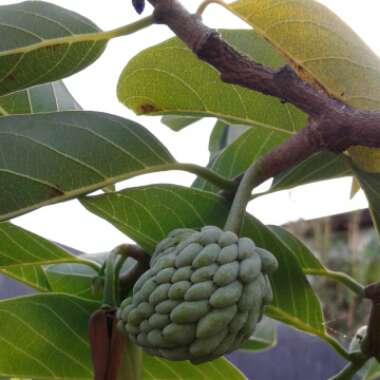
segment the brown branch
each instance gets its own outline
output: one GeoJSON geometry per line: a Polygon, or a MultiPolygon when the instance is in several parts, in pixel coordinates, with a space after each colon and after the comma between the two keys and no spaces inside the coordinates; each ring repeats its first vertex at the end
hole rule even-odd
{"type": "Polygon", "coordinates": [[[165,24],[201,59],[211,65],[220,72],[221,79],[225,82],[237,85],[279,98],[294,105],[309,115],[309,122],[307,126],[281,145],[265,156],[261,162],[263,169],[263,181],[304,160],[316,152],[326,150],[337,152],[342,152],[353,146],[380,147],[380,112],[376,112],[354,109],[328,94],[323,89],[300,78],[291,67],[287,66],[274,70],[258,63],[239,52],[220,37],[219,33],[203,24],[199,16],[190,14],[177,0],[149,0],[154,7],[154,16],[157,23],[165,24]]]}

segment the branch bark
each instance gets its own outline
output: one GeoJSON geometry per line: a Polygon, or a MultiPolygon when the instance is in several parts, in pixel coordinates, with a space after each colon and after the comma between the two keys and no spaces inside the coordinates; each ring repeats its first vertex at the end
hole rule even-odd
{"type": "Polygon", "coordinates": [[[380,147],[380,112],[373,112],[365,110],[353,109],[339,100],[331,96],[317,84],[312,84],[300,78],[292,68],[287,65],[275,70],[260,64],[239,52],[225,41],[221,37],[217,31],[206,26],[198,15],[190,14],[181,4],[178,0],[148,0],[154,6],[154,17],[156,22],[168,26],[198,57],[218,70],[223,81],[279,98],[294,105],[309,115],[309,121],[307,126],[263,158],[261,163],[263,175],[262,181],[272,177],[304,160],[319,151],[327,150],[335,152],[343,152],[352,146],[380,147]]]}

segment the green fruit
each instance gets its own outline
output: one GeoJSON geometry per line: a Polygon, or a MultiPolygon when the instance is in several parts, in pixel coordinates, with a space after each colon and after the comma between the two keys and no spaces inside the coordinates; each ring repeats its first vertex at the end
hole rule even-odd
{"type": "Polygon", "coordinates": [[[176,229],[157,245],[150,264],[150,269],[141,276],[134,286],[132,298],[123,301],[117,314],[119,328],[127,334],[131,340],[144,348],[148,353],[171,360],[189,360],[196,364],[217,358],[238,348],[242,341],[250,336],[261,318],[264,306],[271,301],[273,294],[268,276],[278,265],[277,261],[271,253],[259,248],[248,238],[240,238],[234,233],[212,226],[207,226],[198,231],[187,229],[176,229]]]}

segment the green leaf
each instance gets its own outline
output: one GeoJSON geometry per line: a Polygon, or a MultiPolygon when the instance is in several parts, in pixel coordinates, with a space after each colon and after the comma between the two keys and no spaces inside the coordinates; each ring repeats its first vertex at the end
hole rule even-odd
{"type": "Polygon", "coordinates": [[[325,334],[321,304],[318,298],[311,287],[298,261],[289,247],[284,245],[270,229],[264,226],[254,218],[252,217],[246,219],[242,230],[242,234],[252,238],[258,246],[266,249],[274,254],[278,260],[280,269],[273,273],[270,277],[274,292],[274,300],[272,304],[266,308],[266,314],[271,318],[276,319],[293,326],[299,329],[319,336],[323,338],[325,334]]]}
{"type": "MultiPolygon", "coordinates": [[[[210,166],[212,162],[218,154],[222,150],[229,144],[229,133],[230,129],[230,125],[221,120],[217,120],[215,125],[210,136],[209,142],[210,162],[208,166],[210,166]]],[[[241,128],[242,133],[246,130],[243,128],[245,127],[241,128]]]]}
{"type": "MultiPolygon", "coordinates": [[[[209,165],[212,170],[228,178],[232,178],[240,174],[244,171],[258,158],[271,150],[280,143],[287,139],[288,134],[284,132],[271,130],[258,127],[250,128],[218,154],[216,158],[212,160],[211,164],[209,165]]],[[[196,182],[195,187],[209,191],[217,191],[216,187],[209,183],[201,179],[196,182]]],[[[236,129],[239,127],[234,127],[232,128],[236,129]]]]}
{"type": "Polygon", "coordinates": [[[363,376],[362,380],[378,380],[380,376],[380,365],[377,361],[376,359],[371,359],[367,364],[365,368],[366,368],[366,372],[365,376],[363,376]]]}
{"type": "MultiPolygon", "coordinates": [[[[279,130],[289,135],[306,125],[306,116],[294,107],[288,104],[283,104],[280,100],[257,93],[241,87],[223,83],[214,69],[202,62],[178,39],[174,38],[161,44],[142,51],[128,63],[120,78],[118,88],[118,96],[121,102],[138,114],[175,114],[196,117],[211,116],[226,120],[234,124],[243,124],[260,127],[272,130],[279,130]]],[[[244,53],[274,68],[281,66],[284,62],[268,43],[252,31],[243,30],[233,31],[221,31],[224,38],[244,53]]]]}
{"type": "Polygon", "coordinates": [[[16,267],[8,269],[2,269],[1,273],[7,276],[25,284],[39,291],[43,292],[52,291],[46,275],[45,270],[41,266],[35,265],[30,265],[25,267],[21,266],[22,267],[16,267]]]}
{"type": "Polygon", "coordinates": [[[0,116],[5,116],[13,114],[30,114],[50,112],[57,112],[75,110],[81,110],[80,106],[72,96],[62,81],[54,82],[36,86],[7,95],[0,97],[0,116]]]}
{"type": "MultiPolygon", "coordinates": [[[[222,120],[217,120],[215,125],[210,136],[209,143],[209,147],[210,157],[208,167],[209,168],[213,167],[218,159],[219,156],[226,147],[231,144],[237,139],[246,131],[251,128],[243,125],[232,125],[228,124],[222,120]]],[[[207,187],[206,181],[200,177],[197,177],[192,186],[192,187],[201,189],[207,187]]],[[[213,185],[209,188],[212,189],[213,185]]]]}
{"type": "Polygon", "coordinates": [[[105,37],[97,26],[86,18],[58,6],[42,1],[26,1],[24,2],[0,7],[0,31],[2,38],[0,48],[0,95],[4,95],[39,84],[54,81],[71,75],[83,69],[95,61],[104,50],[106,42],[105,37]]]}
{"type": "Polygon", "coordinates": [[[170,128],[175,131],[179,131],[192,124],[195,123],[201,119],[202,118],[198,118],[186,116],[171,115],[167,115],[167,116],[162,117],[161,121],[162,123],[170,128]]]}
{"type": "Polygon", "coordinates": [[[308,275],[321,276],[329,278],[341,283],[358,295],[356,296],[362,297],[363,295],[364,287],[351,277],[345,273],[341,272],[332,271],[328,269],[319,261],[308,247],[295,236],[283,228],[276,226],[270,226],[270,228],[277,237],[288,250],[293,253],[304,273],[308,275]]]}
{"type": "Polygon", "coordinates": [[[352,171],[343,155],[339,155],[331,152],[321,152],[313,155],[304,161],[297,165],[280,174],[273,179],[273,182],[269,192],[273,192],[291,188],[302,185],[308,184],[314,182],[331,179],[352,175],[352,171]]]}
{"type": "Polygon", "coordinates": [[[94,269],[84,265],[72,264],[61,264],[57,265],[52,265],[46,268],[45,271],[46,275],[51,291],[69,294],[88,299],[99,299],[93,293],[91,288],[93,280],[97,273],[94,269]]]}
{"type": "Polygon", "coordinates": [[[239,350],[246,351],[251,351],[255,352],[269,349],[275,346],[277,342],[277,327],[275,323],[270,319],[266,317],[258,324],[253,336],[250,339],[246,341],[240,346],[239,350]]]}
{"type": "MultiPolygon", "coordinates": [[[[82,298],[99,300],[100,296],[93,293],[92,288],[93,280],[97,273],[94,269],[88,266],[77,263],[68,263],[64,264],[51,265],[45,268],[46,275],[51,291],[75,295],[82,298]]],[[[86,260],[90,260],[97,263],[102,266],[109,255],[109,251],[104,253],[90,254],[82,254],[78,256],[79,259],[86,260]]],[[[128,258],[124,264],[121,273],[126,273],[135,265],[136,261],[130,258],[128,258]]]]}
{"type": "MultiPolygon", "coordinates": [[[[4,274],[28,285],[40,291],[48,291],[52,290],[43,266],[44,265],[73,262],[82,263],[82,265],[87,267],[86,263],[91,264],[87,259],[74,256],[70,254],[60,247],[41,237],[21,228],[9,223],[0,223],[0,271],[4,274]]],[[[94,270],[89,268],[93,272],[94,270]]]]}
{"type": "MultiPolygon", "coordinates": [[[[156,244],[175,228],[187,227],[196,229],[206,225],[223,226],[228,214],[228,205],[221,197],[208,192],[171,185],[154,185],[138,188],[129,189],[116,193],[84,198],[80,201],[86,208],[107,220],[142,246],[149,252],[152,252],[156,244]]],[[[258,245],[272,252],[280,262],[280,269],[270,277],[274,290],[274,302],[269,311],[269,316],[280,320],[306,331],[322,336],[324,332],[321,308],[319,301],[309,284],[297,260],[292,253],[276,236],[273,232],[250,215],[245,220],[242,235],[252,238],[258,245]]]]}
{"type": "MultiPolygon", "coordinates": [[[[276,131],[264,130],[260,128],[250,128],[233,142],[222,150],[214,154],[209,165],[212,170],[228,178],[232,178],[244,172],[253,162],[266,153],[270,151],[282,141],[286,140],[286,134],[276,131]]],[[[256,197],[310,183],[352,175],[352,171],[344,156],[329,152],[314,153],[314,155],[297,165],[283,172],[274,178],[270,189],[263,193],[255,194],[256,197]]],[[[193,187],[215,192],[219,190],[215,186],[198,177],[193,187]]],[[[219,133],[212,142],[214,151],[217,149],[217,139],[221,137],[220,124],[216,133],[219,133]]],[[[238,129],[239,127],[230,126],[227,128],[233,128],[238,129]]]]}
{"type": "Polygon", "coordinates": [[[62,294],[53,294],[38,295],[14,299],[0,302],[0,376],[7,377],[46,379],[69,379],[76,380],[93,378],[93,374],[87,335],[88,325],[88,319],[92,312],[99,307],[98,303],[62,294]]]}
{"type": "Polygon", "coordinates": [[[301,268],[306,271],[311,270],[326,271],[326,269],[309,249],[298,239],[292,234],[283,228],[278,226],[270,226],[271,230],[288,250],[292,253],[297,260],[301,268]]]}
{"type": "Polygon", "coordinates": [[[70,254],[66,251],[56,245],[41,237],[21,228],[9,223],[0,223],[0,269],[8,269],[16,267],[20,267],[34,265],[46,265],[79,261],[84,263],[86,261],[70,254]]]}
{"type": "Polygon", "coordinates": [[[191,380],[195,379],[204,380],[210,380],[214,379],[219,380],[244,380],[246,378],[238,369],[225,359],[221,358],[216,360],[199,365],[194,365],[187,361],[183,362],[177,362],[169,361],[145,354],[143,364],[144,367],[143,380],[191,380]]]}
{"type": "Polygon", "coordinates": [[[374,225],[379,235],[380,235],[380,174],[370,173],[360,169],[355,165],[353,165],[353,169],[356,176],[362,188],[366,195],[368,201],[371,214],[374,225]]]}
{"type": "MultiPolygon", "coordinates": [[[[315,0],[302,0],[289,2],[288,0],[239,0],[227,6],[232,12],[254,27],[256,32],[270,42],[298,73],[302,77],[353,107],[375,110],[380,110],[380,61],[378,57],[351,28],[327,8],[315,0]]],[[[379,171],[380,165],[380,150],[367,148],[356,148],[351,150],[355,160],[361,164],[364,169],[374,171],[379,171]]]]}
{"type": "Polygon", "coordinates": [[[27,212],[42,206],[70,199],[128,178],[170,166],[175,162],[171,155],[161,143],[143,127],[134,122],[111,115],[93,112],[84,112],[76,111],[24,116],[10,116],[0,118],[0,181],[2,185],[0,196],[0,220],[5,220],[27,212]],[[28,152],[21,156],[19,152],[28,152]]]}

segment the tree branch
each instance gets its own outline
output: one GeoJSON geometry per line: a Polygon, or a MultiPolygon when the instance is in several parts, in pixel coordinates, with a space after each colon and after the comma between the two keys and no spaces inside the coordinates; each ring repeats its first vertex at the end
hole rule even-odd
{"type": "MultiPolygon", "coordinates": [[[[293,69],[287,65],[277,70],[262,65],[243,55],[221,38],[217,31],[204,25],[200,17],[189,13],[178,0],[149,0],[154,7],[154,16],[157,23],[165,24],[202,60],[211,65],[220,72],[220,76],[223,81],[279,98],[294,105],[309,115],[308,125],[264,157],[261,163],[261,170],[262,174],[261,182],[304,160],[316,152],[326,150],[337,152],[343,152],[352,146],[380,147],[380,112],[373,112],[365,110],[353,109],[339,100],[331,96],[316,83],[312,84],[299,77],[293,69]]],[[[238,177],[237,183],[242,179],[238,177]]]]}

